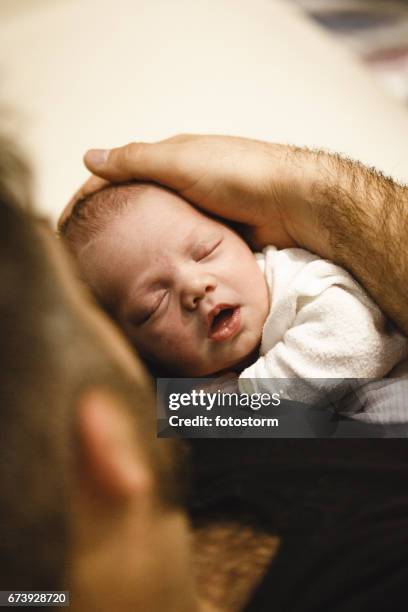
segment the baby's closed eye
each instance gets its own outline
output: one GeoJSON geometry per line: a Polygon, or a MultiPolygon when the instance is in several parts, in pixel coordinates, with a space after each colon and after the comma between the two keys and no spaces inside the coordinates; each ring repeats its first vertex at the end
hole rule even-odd
{"type": "Polygon", "coordinates": [[[126,318],[128,322],[134,327],[140,327],[150,322],[161,309],[161,307],[165,305],[169,292],[168,290],[163,291],[158,298],[154,300],[153,304],[142,306],[128,315],[126,318]]]}
{"type": "Polygon", "coordinates": [[[198,243],[193,249],[193,259],[198,262],[203,260],[215,251],[222,241],[222,237],[218,237],[209,241],[203,242],[198,243]]]}

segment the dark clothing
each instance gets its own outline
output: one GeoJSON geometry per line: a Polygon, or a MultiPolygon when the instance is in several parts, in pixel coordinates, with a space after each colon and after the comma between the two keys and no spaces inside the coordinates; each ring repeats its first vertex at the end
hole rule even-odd
{"type": "Polygon", "coordinates": [[[282,611],[288,612],[395,611],[408,609],[408,463],[408,441],[389,439],[348,440],[238,439],[234,440],[193,440],[194,485],[191,506],[193,519],[243,516],[282,539],[281,547],[245,612],[282,611]]]}

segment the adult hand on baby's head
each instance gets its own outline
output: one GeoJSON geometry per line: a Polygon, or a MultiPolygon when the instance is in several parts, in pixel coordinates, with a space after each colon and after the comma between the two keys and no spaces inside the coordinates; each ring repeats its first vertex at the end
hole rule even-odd
{"type": "MultiPolygon", "coordinates": [[[[161,184],[177,192],[181,196],[209,212],[248,226],[247,238],[257,249],[271,243],[281,247],[293,246],[302,242],[292,227],[289,213],[291,201],[295,201],[293,190],[294,176],[299,174],[299,156],[302,151],[292,147],[230,136],[179,135],[156,143],[131,143],[125,146],[109,150],[90,150],[85,156],[85,163],[90,171],[109,181],[147,180],[161,184]]],[[[87,193],[95,185],[89,182],[83,188],[87,193]]]]}
{"type": "MultiPolygon", "coordinates": [[[[107,151],[90,150],[85,157],[86,166],[96,175],[110,182],[134,180],[153,181],[172,189],[197,206],[232,221],[239,222],[248,226],[247,240],[257,249],[271,243],[281,247],[299,245],[348,269],[368,290],[383,309],[408,333],[406,286],[408,264],[402,244],[406,238],[408,189],[362,164],[336,155],[242,138],[223,136],[180,135],[154,144],[135,143],[107,151]]],[[[93,177],[79,190],[81,195],[94,191],[105,184],[93,177]]],[[[70,213],[65,209],[62,220],[70,213]]]]}

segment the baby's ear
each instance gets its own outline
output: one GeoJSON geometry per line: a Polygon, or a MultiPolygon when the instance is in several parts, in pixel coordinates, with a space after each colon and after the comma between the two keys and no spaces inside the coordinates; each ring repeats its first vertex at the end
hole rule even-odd
{"type": "Polygon", "coordinates": [[[77,429],[82,460],[79,464],[81,468],[81,472],[78,476],[81,481],[86,480],[88,487],[103,498],[124,499],[147,493],[146,489],[151,487],[152,476],[149,471],[142,448],[138,443],[134,425],[121,401],[110,392],[100,389],[94,389],[84,393],[78,401],[77,412],[77,429]]]}

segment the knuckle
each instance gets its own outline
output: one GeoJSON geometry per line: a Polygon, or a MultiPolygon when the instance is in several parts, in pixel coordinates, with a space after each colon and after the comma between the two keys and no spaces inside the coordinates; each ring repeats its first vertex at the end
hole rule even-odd
{"type": "Polygon", "coordinates": [[[147,143],[137,142],[132,142],[117,150],[118,156],[117,162],[127,170],[131,170],[143,154],[147,143]]]}

